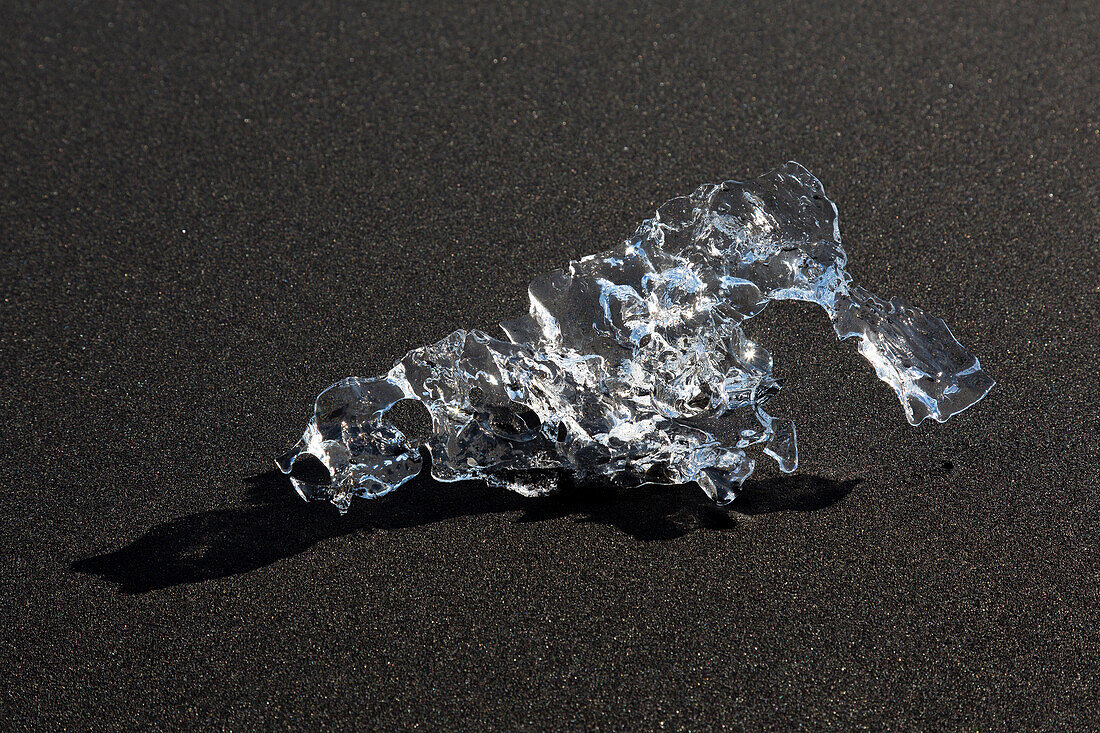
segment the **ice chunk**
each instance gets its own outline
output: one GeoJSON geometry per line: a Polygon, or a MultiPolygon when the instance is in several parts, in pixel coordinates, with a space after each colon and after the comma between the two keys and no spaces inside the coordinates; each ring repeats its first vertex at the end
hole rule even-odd
{"type": "Polygon", "coordinates": [[[344,512],[354,496],[376,497],[395,489],[421,471],[425,446],[435,478],[444,481],[478,479],[531,496],[552,490],[560,472],[571,472],[578,481],[697,483],[717,502],[728,503],[755,467],[748,451],[758,444],[787,473],[798,467],[794,423],[767,415],[763,405],[778,389],[769,352],[745,337],[741,324],[778,298],[820,304],[841,339],[857,339],[859,351],[896,392],[912,425],[930,417],[941,422],[979,401],[994,384],[942,321],[896,299],[885,301],[851,283],[840,238],[837,211],[818,180],[801,165],[791,162],[755,180],[707,185],[663,205],[624,243],[534,279],[529,288],[530,312],[502,325],[504,339],[476,330],[458,330],[434,344],[411,351],[382,377],[344,379],[321,393],[301,442],[278,463],[304,498],[329,500],[344,512]],[[432,429],[422,445],[400,432],[389,411],[404,400],[419,401],[430,415],[432,429]],[[330,480],[308,482],[293,472],[296,461],[308,455],[321,462],[330,480]]]}

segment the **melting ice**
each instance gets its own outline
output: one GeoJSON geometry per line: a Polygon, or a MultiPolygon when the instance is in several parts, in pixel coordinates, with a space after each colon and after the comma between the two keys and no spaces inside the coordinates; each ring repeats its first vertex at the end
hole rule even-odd
{"type": "Polygon", "coordinates": [[[577,481],[613,481],[620,484],[695,482],[718,503],[729,503],[754,468],[753,450],[758,446],[786,472],[795,471],[798,459],[795,424],[765,412],[765,403],[778,391],[768,350],[748,339],[740,326],[776,299],[814,302],[827,312],[839,339],[853,339],[880,379],[893,387],[911,425],[930,417],[941,422],[978,402],[994,384],[942,321],[896,299],[884,300],[853,284],[846,270],[836,208],[817,179],[793,161],[752,181],[708,184],[664,204],[622,244],[536,278],[529,287],[529,313],[502,325],[503,339],[478,330],[457,330],[436,343],[410,351],[383,376],[343,379],[321,393],[301,441],[278,464],[289,475],[300,457],[312,455],[327,469],[329,480],[312,483],[290,475],[303,498],[328,500],[345,512],[354,496],[377,498],[417,475],[427,455],[433,477],[442,481],[477,479],[530,496],[552,491],[564,472],[577,481]],[[390,410],[405,399],[421,402],[431,417],[431,433],[422,447],[398,430],[390,410]]]}

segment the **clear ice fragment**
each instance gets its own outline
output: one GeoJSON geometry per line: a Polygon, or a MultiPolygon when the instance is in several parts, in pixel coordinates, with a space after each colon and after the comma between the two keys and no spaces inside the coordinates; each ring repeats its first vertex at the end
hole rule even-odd
{"type": "Polygon", "coordinates": [[[502,325],[504,339],[476,330],[458,330],[433,344],[412,350],[381,377],[343,379],[322,392],[300,443],[278,462],[303,498],[328,500],[345,512],[354,496],[377,497],[415,477],[427,457],[433,477],[442,481],[477,479],[530,496],[552,491],[562,471],[579,481],[609,480],[622,484],[695,482],[718,503],[729,503],[755,466],[747,450],[760,444],[785,473],[796,470],[798,458],[794,423],[765,413],[764,405],[778,390],[769,352],[747,338],[740,324],[761,312],[771,300],[800,300],[819,304],[829,316],[839,339],[858,339],[858,350],[897,394],[911,425],[930,417],[941,422],[980,401],[994,384],[942,321],[896,299],[885,301],[851,283],[840,238],[837,211],[818,180],[795,162],[750,181],[709,184],[665,203],[622,244],[536,278],[529,287],[529,313],[502,325]],[[407,399],[426,406],[432,427],[423,447],[400,431],[390,410],[407,399]],[[291,473],[298,459],[313,455],[326,469],[329,481],[309,482],[291,473]]]}

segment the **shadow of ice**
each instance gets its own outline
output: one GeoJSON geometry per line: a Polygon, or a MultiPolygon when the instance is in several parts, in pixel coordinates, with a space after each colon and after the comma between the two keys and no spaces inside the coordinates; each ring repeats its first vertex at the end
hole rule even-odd
{"type": "Polygon", "coordinates": [[[395,493],[375,501],[357,501],[343,518],[328,504],[301,502],[282,473],[272,470],[244,480],[249,486],[244,506],[187,515],[152,527],[133,542],[117,550],[73,562],[72,572],[94,575],[117,584],[121,593],[132,594],[245,573],[300,553],[325,539],[356,533],[423,526],[459,517],[519,511],[518,523],[538,522],[568,517],[614,527],[641,541],[666,541],[699,529],[728,530],[735,526],[733,513],[751,515],[787,511],[815,511],[842,501],[861,480],[838,482],[812,476],[798,475],[746,483],[738,500],[725,509],[712,504],[695,485],[667,486],[648,485],[624,490],[603,486],[567,486],[552,496],[531,499],[475,481],[443,484],[423,474],[395,493]]]}

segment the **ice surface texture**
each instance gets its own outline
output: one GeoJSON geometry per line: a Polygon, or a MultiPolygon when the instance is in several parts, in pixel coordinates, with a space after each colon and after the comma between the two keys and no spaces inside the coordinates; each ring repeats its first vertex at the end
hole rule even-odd
{"type": "Polygon", "coordinates": [[[840,238],[837,211],[818,180],[801,165],[791,162],[752,181],[708,184],[662,205],[625,243],[536,278],[529,287],[529,314],[503,324],[504,340],[478,330],[458,330],[434,344],[411,351],[382,377],[343,379],[321,393],[302,439],[278,464],[288,474],[299,457],[312,454],[325,466],[331,480],[312,483],[290,476],[303,498],[329,500],[344,512],[354,496],[379,497],[414,477],[428,458],[434,478],[444,481],[479,479],[529,496],[549,492],[565,471],[579,481],[610,480],[620,484],[697,482],[717,503],[728,503],[755,466],[746,449],[759,445],[788,473],[798,465],[794,423],[768,414],[762,407],[777,391],[770,353],[744,336],[742,322],[760,313],[771,300],[807,300],[825,309],[840,339],[857,339],[859,351],[897,394],[913,426],[930,417],[941,422],[978,402],[994,384],[941,320],[893,298],[887,302],[851,283],[840,238]],[[425,452],[397,428],[389,411],[402,400],[417,400],[427,408],[432,425],[425,452]]]}

